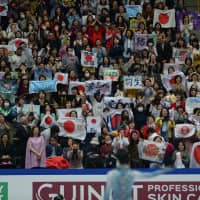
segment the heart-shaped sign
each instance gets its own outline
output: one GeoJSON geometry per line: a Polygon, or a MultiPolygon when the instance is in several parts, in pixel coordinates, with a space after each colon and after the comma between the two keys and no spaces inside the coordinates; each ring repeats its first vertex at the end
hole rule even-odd
{"type": "Polygon", "coordinates": [[[197,163],[200,165],[200,145],[199,145],[195,147],[194,150],[194,157],[197,163]]]}

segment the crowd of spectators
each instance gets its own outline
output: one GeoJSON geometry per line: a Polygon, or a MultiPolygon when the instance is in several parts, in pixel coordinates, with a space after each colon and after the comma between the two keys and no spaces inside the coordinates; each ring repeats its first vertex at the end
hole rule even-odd
{"type": "MultiPolygon", "coordinates": [[[[199,39],[193,31],[189,15],[184,15],[180,27],[168,28],[163,28],[160,23],[153,23],[154,9],[166,10],[175,9],[176,13],[187,11],[182,0],[61,0],[34,0],[30,1],[24,0],[8,0],[8,15],[0,17],[0,58],[1,86],[7,88],[14,87],[11,93],[0,91],[0,168],[43,168],[47,167],[64,168],[111,168],[116,166],[115,152],[122,147],[129,152],[130,164],[132,168],[175,167],[189,168],[193,144],[199,141],[200,109],[199,104],[193,108],[192,113],[187,113],[186,106],[187,99],[193,97],[199,102],[200,94],[200,66],[197,61],[200,54],[199,39]],[[49,113],[56,122],[58,118],[56,109],[72,109],[69,117],[77,118],[76,108],[81,108],[81,118],[85,120],[89,116],[101,116],[101,126],[98,132],[86,133],[86,137],[82,139],[60,135],[61,127],[57,122],[50,127],[41,126],[44,117],[49,113]],[[112,90],[110,95],[116,103],[114,108],[109,107],[105,102],[105,95],[98,91],[92,95],[87,95],[83,89],[73,87],[73,93],[69,94],[68,90],[70,81],[76,81],[81,82],[99,80],[104,80],[104,69],[115,69],[119,71],[118,81],[112,81],[112,90]],[[68,84],[57,84],[57,92],[40,91],[36,93],[30,93],[29,85],[40,70],[50,70],[52,74],[52,79],[57,72],[68,73],[68,84]],[[162,162],[157,162],[141,159],[138,146],[144,141],[151,141],[166,144],[166,149],[162,162]],[[143,84],[142,88],[129,90],[124,88],[124,76],[141,76],[143,84]],[[96,53],[97,57],[97,67],[86,67],[81,65],[81,51],[96,53]],[[116,120],[116,129],[112,131],[104,118],[105,114],[113,110],[122,110],[121,116],[116,120]],[[145,34],[154,35],[147,42],[145,48],[140,50],[135,50],[135,34],[145,34]],[[192,125],[194,131],[190,136],[176,137],[175,128],[178,124],[192,125]],[[125,5],[141,5],[142,12],[131,18],[127,14],[125,5]],[[189,52],[182,63],[178,63],[173,52],[174,48],[187,50],[189,52]],[[2,47],[17,38],[21,38],[21,42],[15,45],[17,49],[5,51],[2,47]],[[32,110],[23,111],[24,104],[35,105],[40,105],[39,115],[32,110]],[[169,81],[170,86],[166,86],[166,77],[170,77],[170,74],[175,74],[169,81]],[[129,98],[129,103],[123,102],[123,98],[129,98]],[[168,68],[166,73],[166,63],[170,63],[168,68]],[[119,99],[117,103],[114,98],[119,99]],[[131,23],[132,19],[136,23],[131,23]]],[[[38,80],[42,82],[47,78],[40,74],[38,80]]]]}

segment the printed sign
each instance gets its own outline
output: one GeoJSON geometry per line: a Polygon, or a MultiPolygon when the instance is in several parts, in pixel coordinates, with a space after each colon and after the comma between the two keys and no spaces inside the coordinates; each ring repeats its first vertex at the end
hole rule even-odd
{"type": "Polygon", "coordinates": [[[22,109],[22,113],[26,114],[32,112],[33,112],[35,116],[39,116],[40,114],[40,105],[30,104],[24,104],[22,109]]]}
{"type": "Polygon", "coordinates": [[[103,72],[104,81],[105,80],[118,81],[119,77],[119,70],[111,69],[104,69],[103,72]]]}
{"type": "Polygon", "coordinates": [[[51,68],[45,68],[43,69],[34,69],[34,80],[36,81],[40,80],[40,78],[42,75],[45,79],[46,80],[52,80],[52,74],[53,72],[51,68]]]}
{"type": "Polygon", "coordinates": [[[7,94],[16,94],[18,87],[17,82],[14,80],[9,80],[3,79],[1,80],[0,81],[0,93],[7,94]]]}
{"type": "Polygon", "coordinates": [[[142,77],[143,76],[124,76],[124,89],[141,89],[143,88],[142,77]]]}
{"type": "MultiPolygon", "coordinates": [[[[169,181],[147,181],[137,182],[133,185],[132,194],[132,199],[137,200],[170,200],[190,200],[195,199],[193,200],[198,200],[200,196],[199,191],[199,187],[200,181],[194,182],[189,181],[185,182],[175,180],[177,182],[169,181]]],[[[55,182],[33,182],[33,200],[51,200],[56,197],[57,193],[63,195],[66,200],[74,200],[72,199],[81,200],[102,200],[104,194],[105,188],[105,182],[94,181],[92,182],[83,181],[79,182],[55,182]]]]}
{"type": "Polygon", "coordinates": [[[98,92],[101,94],[108,95],[112,94],[111,93],[112,87],[112,82],[107,80],[95,80],[91,81],[86,81],[85,84],[86,91],[86,95],[93,95],[98,92]]]}
{"type": "Polygon", "coordinates": [[[6,182],[0,182],[0,200],[8,200],[8,183],[6,182]]]}
{"type": "Polygon", "coordinates": [[[30,81],[29,84],[29,91],[30,95],[32,93],[38,93],[42,91],[47,92],[45,93],[52,92],[57,92],[57,82],[54,80],[47,80],[43,81],[30,81]]]}
{"type": "Polygon", "coordinates": [[[198,13],[193,11],[184,11],[180,12],[180,11],[176,13],[177,23],[176,28],[177,26],[177,29],[181,30],[181,26],[183,21],[183,18],[186,16],[188,16],[189,20],[188,19],[189,23],[188,25],[192,24],[192,26],[193,30],[197,30],[199,28],[198,13]]]}
{"type": "Polygon", "coordinates": [[[190,114],[193,114],[193,110],[196,108],[200,108],[200,97],[188,97],[186,100],[186,112],[190,114]]]}
{"type": "MultiPolygon", "coordinates": [[[[69,170],[51,170],[47,173],[46,169],[42,174],[41,170],[32,170],[29,172],[25,171],[11,170],[9,174],[1,173],[0,178],[1,181],[0,186],[0,195],[4,194],[8,194],[7,199],[12,200],[20,199],[27,200],[52,200],[59,194],[63,195],[66,200],[102,200],[104,195],[106,180],[107,176],[105,170],[93,170],[91,174],[86,170],[82,170],[76,169],[74,172],[69,170]],[[5,189],[2,188],[2,182],[5,189]],[[7,190],[7,185],[9,186],[9,190],[7,190]],[[19,183],[19,180],[24,180],[19,183]]],[[[200,196],[200,177],[198,169],[189,170],[185,169],[186,170],[173,170],[172,173],[158,176],[151,179],[144,179],[135,183],[132,189],[132,199],[137,200],[199,200],[200,196]],[[195,172],[195,174],[188,174],[191,172],[195,172]]]]}
{"type": "Polygon", "coordinates": [[[164,66],[163,73],[165,74],[169,74],[169,68],[171,68],[175,71],[174,72],[180,71],[179,66],[178,64],[172,63],[165,63],[164,66]]]}
{"type": "Polygon", "coordinates": [[[134,46],[135,50],[143,50],[147,45],[148,40],[151,39],[155,39],[155,37],[151,34],[140,34],[136,33],[135,35],[134,33],[134,46]]]}
{"type": "Polygon", "coordinates": [[[137,16],[138,13],[142,13],[142,7],[139,5],[126,5],[125,8],[126,8],[126,12],[129,18],[133,18],[137,16]]]}
{"type": "Polygon", "coordinates": [[[191,57],[191,53],[189,49],[183,49],[177,48],[173,48],[173,56],[175,59],[175,63],[180,64],[184,64],[185,62],[186,57],[191,57]]]}
{"type": "Polygon", "coordinates": [[[113,109],[115,109],[117,104],[120,103],[127,105],[128,105],[128,108],[132,102],[133,104],[135,100],[135,99],[127,97],[104,97],[104,103],[106,107],[113,109]]]}

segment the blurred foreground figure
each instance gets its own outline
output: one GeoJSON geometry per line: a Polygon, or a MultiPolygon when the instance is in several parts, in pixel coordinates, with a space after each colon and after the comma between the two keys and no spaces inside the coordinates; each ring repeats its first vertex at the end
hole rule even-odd
{"type": "Polygon", "coordinates": [[[143,173],[136,171],[131,170],[129,167],[129,160],[127,151],[123,149],[122,149],[117,152],[117,157],[119,164],[117,168],[113,170],[108,173],[107,182],[106,188],[104,196],[104,200],[132,200],[132,188],[135,181],[136,180],[140,179],[149,178],[162,174],[169,171],[169,169],[162,170],[158,170],[154,172],[147,173],[143,173]]]}

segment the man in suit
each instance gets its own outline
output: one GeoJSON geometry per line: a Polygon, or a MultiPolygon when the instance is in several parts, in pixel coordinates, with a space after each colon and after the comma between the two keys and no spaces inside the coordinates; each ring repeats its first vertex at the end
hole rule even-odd
{"type": "Polygon", "coordinates": [[[161,72],[162,74],[163,68],[164,63],[168,63],[172,57],[172,47],[170,45],[166,40],[166,36],[164,32],[160,34],[160,39],[156,46],[156,49],[158,54],[157,58],[159,63],[161,67],[160,70],[160,74],[161,72]]]}
{"type": "Polygon", "coordinates": [[[25,161],[26,147],[27,141],[30,136],[31,130],[29,126],[28,125],[27,117],[23,115],[20,119],[20,123],[16,126],[16,136],[18,139],[17,152],[15,153],[21,157],[20,160],[20,168],[24,168],[25,166],[25,161]]]}

